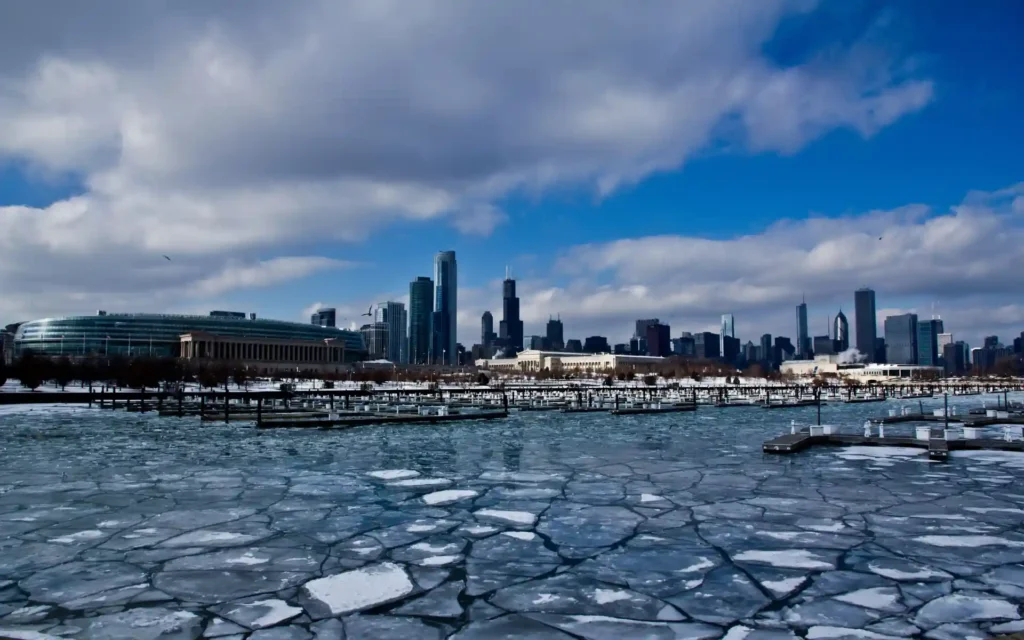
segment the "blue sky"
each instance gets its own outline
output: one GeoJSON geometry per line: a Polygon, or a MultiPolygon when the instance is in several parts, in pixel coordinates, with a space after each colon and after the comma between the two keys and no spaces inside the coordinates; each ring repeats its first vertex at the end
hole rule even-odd
{"type": "Polygon", "coordinates": [[[1024,331],[1019,279],[1006,275],[1023,266],[1024,92],[1018,79],[1024,46],[1013,27],[1024,23],[1024,8],[1012,3],[912,2],[779,2],[700,13],[656,2],[636,14],[576,17],[528,1],[506,15],[453,11],[451,3],[425,3],[422,13],[372,15],[346,4],[316,3],[293,10],[257,2],[243,17],[185,2],[172,17],[151,2],[124,18],[150,37],[121,42],[100,23],[62,39],[29,36],[72,26],[26,9],[0,35],[29,40],[0,70],[0,179],[0,224],[10,244],[0,261],[1,321],[110,309],[180,311],[227,307],[298,320],[317,302],[352,310],[406,294],[408,280],[430,273],[434,252],[454,248],[460,264],[460,342],[473,343],[482,310],[498,311],[505,264],[520,278],[527,334],[538,332],[547,313],[561,313],[572,338],[602,332],[615,342],[628,337],[632,318],[659,315],[677,332],[715,327],[719,313],[735,313],[741,338],[793,333],[793,307],[806,292],[814,327],[852,300],[852,290],[865,284],[878,290],[880,314],[938,307],[951,331],[969,340],[1024,331]],[[319,29],[354,22],[367,32],[309,53],[295,43],[318,42],[319,29]],[[380,38],[399,31],[403,45],[381,52],[380,38]],[[170,266],[154,259],[165,252],[176,258],[170,266]],[[597,35],[568,35],[577,26],[597,35]]]}

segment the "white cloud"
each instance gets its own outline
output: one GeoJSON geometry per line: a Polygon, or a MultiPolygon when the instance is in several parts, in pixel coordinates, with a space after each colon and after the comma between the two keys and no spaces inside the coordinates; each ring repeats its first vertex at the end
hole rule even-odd
{"type": "Polygon", "coordinates": [[[890,71],[901,62],[875,56],[865,65],[869,42],[783,67],[762,54],[781,20],[814,7],[802,0],[723,0],[712,3],[626,3],[596,0],[582,13],[575,5],[528,0],[511,4],[375,1],[249,2],[235,6],[204,2],[131,2],[112,23],[91,7],[42,0],[13,7],[0,29],[0,157],[81,176],[84,193],[44,208],[0,207],[0,314],[78,307],[75,296],[125,300],[133,309],[181,297],[184,277],[201,293],[222,292],[253,282],[233,265],[262,263],[280,279],[305,273],[275,262],[313,242],[360,242],[389,225],[443,221],[465,234],[487,234],[506,220],[496,203],[508,194],[582,183],[601,193],[678,166],[710,145],[724,142],[739,150],[792,152],[829,129],[850,128],[867,137],[932,98],[929,79],[899,77],[890,71]],[[165,253],[186,258],[198,268],[153,267],[152,257],[165,253]]]}

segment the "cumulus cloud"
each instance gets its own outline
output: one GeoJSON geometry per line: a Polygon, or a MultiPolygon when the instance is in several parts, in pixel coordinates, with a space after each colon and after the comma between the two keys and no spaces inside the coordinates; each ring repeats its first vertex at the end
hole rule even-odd
{"type": "Polygon", "coordinates": [[[626,3],[597,0],[581,13],[576,5],[528,0],[510,4],[390,0],[286,3],[258,0],[233,6],[199,1],[108,3],[119,19],[113,22],[95,5],[41,0],[9,7],[0,30],[0,160],[12,158],[36,168],[80,176],[82,193],[48,207],[0,207],[0,313],[29,313],[42,307],[76,307],[69,293],[116,296],[150,305],[179,295],[182,276],[204,291],[222,291],[251,282],[231,264],[260,264],[283,277],[300,277],[304,271],[273,262],[311,242],[360,242],[390,225],[443,222],[466,234],[488,234],[506,219],[496,202],[519,189],[540,192],[564,184],[586,185],[602,193],[679,165],[721,139],[739,149],[791,152],[827,130],[847,127],[867,136],[932,99],[930,80],[896,76],[897,59],[861,64],[867,44],[782,65],[762,53],[782,19],[814,9],[804,0],[626,3]],[[148,259],[163,252],[186,256],[208,273],[150,269],[148,259]],[[32,298],[14,280],[27,266],[38,268],[32,298]]]}
{"type": "MultiPolygon", "coordinates": [[[[969,194],[962,203],[942,212],[920,205],[839,217],[815,217],[780,221],[759,234],[718,241],[683,235],[650,236],[572,247],[557,259],[549,277],[521,281],[518,286],[527,333],[541,333],[550,314],[560,313],[571,336],[606,335],[615,343],[629,338],[635,318],[656,317],[671,324],[673,337],[681,331],[718,331],[720,314],[735,313],[739,337],[757,342],[762,332],[795,337],[795,307],[804,296],[810,308],[809,326],[811,335],[825,335],[835,314],[843,307],[853,323],[853,290],[866,286],[876,289],[879,335],[885,315],[911,311],[928,318],[934,313],[945,319],[945,328],[958,338],[977,342],[982,335],[997,334],[1009,341],[1024,329],[1024,306],[1004,304],[1007,296],[1024,295],[1024,222],[1014,209],[1020,185],[994,192],[969,194]]],[[[485,292],[459,298],[480,305],[465,312],[467,330],[485,308],[500,309],[500,288],[495,284],[485,292]]]]}

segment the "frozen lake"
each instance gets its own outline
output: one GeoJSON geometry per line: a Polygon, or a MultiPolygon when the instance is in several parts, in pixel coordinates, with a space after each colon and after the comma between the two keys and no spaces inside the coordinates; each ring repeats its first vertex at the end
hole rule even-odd
{"type": "MultiPolygon", "coordinates": [[[[789,430],[789,421],[812,422],[815,410],[701,409],[697,413],[625,417],[524,413],[504,421],[433,426],[377,426],[338,432],[275,431],[98,410],[0,407],[0,637],[125,640],[219,638],[266,640],[361,638],[414,640],[422,638],[675,638],[927,638],[959,640],[1024,629],[1018,604],[1024,599],[1024,454],[956,453],[947,463],[930,463],[922,450],[817,449],[794,456],[763,456],[761,442],[789,430]]],[[[893,403],[824,407],[823,419],[854,433],[865,418],[902,405],[893,403]]],[[[983,401],[973,396],[954,403],[963,411],[983,401]]]]}

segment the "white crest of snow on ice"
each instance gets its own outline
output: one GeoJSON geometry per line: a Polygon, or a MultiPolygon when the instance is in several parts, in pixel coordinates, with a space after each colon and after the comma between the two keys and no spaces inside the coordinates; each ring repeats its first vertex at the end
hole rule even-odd
{"type": "Polygon", "coordinates": [[[415,588],[406,571],[399,565],[392,563],[382,563],[371,566],[312,580],[306,583],[302,589],[311,598],[326,606],[332,616],[337,616],[358,611],[396,600],[410,594],[415,588]]]}
{"type": "Polygon", "coordinates": [[[252,552],[247,552],[239,556],[226,559],[224,562],[231,565],[243,565],[248,566],[264,564],[269,562],[269,558],[255,556],[252,552]]]}
{"type": "Polygon", "coordinates": [[[13,628],[9,629],[0,627],[0,638],[12,640],[65,640],[60,637],[31,630],[23,629],[17,629],[13,628]]]}
{"type": "Polygon", "coordinates": [[[697,562],[681,569],[677,570],[678,573],[691,573],[715,567],[715,563],[706,557],[701,557],[697,562]]]}
{"type": "Polygon", "coordinates": [[[741,625],[736,625],[738,626],[731,627],[726,634],[722,636],[722,640],[743,640],[749,636],[753,632],[752,628],[741,625]]]}
{"type": "Polygon", "coordinates": [[[422,533],[434,531],[437,527],[437,525],[431,524],[412,524],[406,527],[406,531],[413,533],[422,533]]]}
{"type": "Polygon", "coordinates": [[[790,532],[786,531],[782,532],[774,531],[763,531],[757,533],[759,535],[786,541],[790,541],[804,535],[812,535],[805,532],[790,532]]]}
{"type": "Polygon", "coordinates": [[[594,593],[594,599],[596,603],[602,605],[624,600],[630,600],[634,598],[630,593],[625,591],[612,589],[605,589],[597,588],[594,593]]]}
{"type": "Polygon", "coordinates": [[[932,579],[949,579],[952,577],[948,573],[926,567],[922,567],[916,571],[903,571],[896,569],[884,567],[869,563],[868,568],[871,572],[883,577],[899,581],[912,581],[932,579]]]}
{"type": "Polygon", "coordinates": [[[659,502],[667,500],[662,496],[654,494],[644,493],[640,497],[640,502],[642,503],[659,502]]]}
{"type": "Polygon", "coordinates": [[[462,555],[441,555],[437,556],[432,556],[416,561],[415,564],[426,567],[433,567],[446,566],[457,562],[462,559],[462,555]]]}
{"type": "Polygon", "coordinates": [[[872,460],[896,458],[901,459],[911,458],[927,454],[927,450],[910,447],[869,446],[849,446],[841,449],[833,454],[845,460],[872,460]]]}
{"type": "Polygon", "coordinates": [[[778,567],[787,568],[818,569],[830,569],[834,568],[832,563],[824,561],[809,551],[802,549],[793,549],[789,550],[751,550],[742,552],[733,557],[733,560],[738,561],[758,562],[778,567]]]}
{"type": "Polygon", "coordinates": [[[420,472],[414,470],[402,469],[392,469],[388,470],[380,470],[369,472],[366,474],[376,479],[385,480],[397,480],[416,477],[420,475],[420,472]]]}
{"type": "Polygon", "coordinates": [[[914,538],[915,541],[933,546],[946,547],[969,547],[992,546],[1003,546],[1017,548],[1024,547],[1024,542],[1011,540],[994,536],[976,535],[951,536],[941,535],[929,535],[914,538]]]}
{"type": "Polygon", "coordinates": [[[95,539],[105,537],[107,534],[99,530],[86,530],[54,538],[49,541],[62,544],[72,544],[79,541],[95,539]]]}
{"type": "Polygon", "coordinates": [[[424,495],[422,498],[425,503],[431,505],[441,505],[448,504],[475,497],[479,495],[478,491],[470,490],[443,490],[424,495]]]}
{"type": "Polygon", "coordinates": [[[476,516],[504,521],[524,525],[531,525],[535,523],[537,516],[529,512],[491,509],[481,509],[475,512],[476,516]]]}
{"type": "Polygon", "coordinates": [[[890,607],[898,601],[898,596],[891,587],[876,587],[863,589],[836,596],[834,599],[850,604],[866,608],[883,610],[890,607]]]}
{"type": "Polygon", "coordinates": [[[798,587],[802,583],[804,582],[805,578],[801,577],[795,577],[771,581],[763,581],[761,584],[777,595],[784,595],[789,593],[798,587]]]}
{"type": "Polygon", "coordinates": [[[525,541],[530,541],[536,538],[536,534],[532,532],[520,531],[508,531],[501,534],[506,536],[525,541]]]}
{"type": "Polygon", "coordinates": [[[411,478],[389,483],[389,486],[398,487],[437,487],[450,485],[453,481],[442,478],[411,478]]]}
{"type": "Polygon", "coordinates": [[[974,513],[984,514],[991,513],[1001,513],[1024,514],[1024,509],[1008,508],[992,508],[968,507],[964,509],[974,513]]]}
{"type": "Polygon", "coordinates": [[[816,532],[827,533],[836,533],[845,530],[847,527],[843,522],[834,522],[829,524],[822,524],[800,525],[802,528],[816,532]]]}
{"type": "Polygon", "coordinates": [[[303,609],[289,605],[287,602],[277,599],[266,599],[240,605],[235,611],[248,608],[265,608],[266,612],[256,619],[250,622],[247,626],[254,630],[272,626],[295,617],[303,613],[303,609]]]}
{"type": "Polygon", "coordinates": [[[809,629],[806,636],[807,640],[846,640],[854,638],[868,640],[901,640],[900,638],[893,636],[881,634],[861,629],[827,626],[816,626],[809,629]]]}

